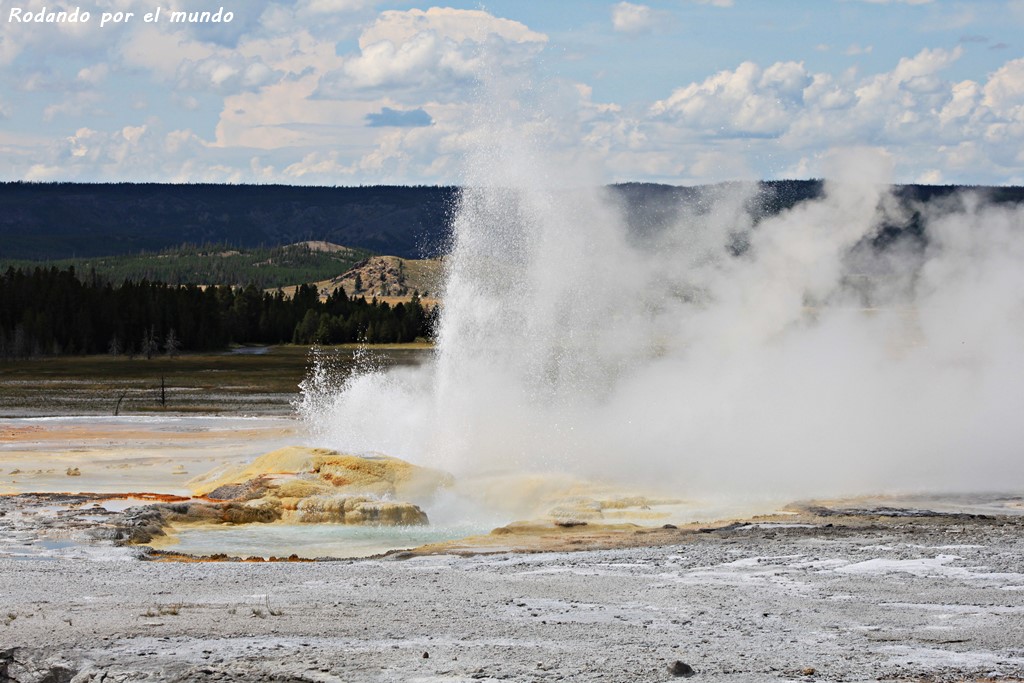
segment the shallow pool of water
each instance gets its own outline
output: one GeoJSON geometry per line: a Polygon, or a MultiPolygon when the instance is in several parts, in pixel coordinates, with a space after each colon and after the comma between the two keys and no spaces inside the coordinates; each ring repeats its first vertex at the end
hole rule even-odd
{"type": "Polygon", "coordinates": [[[278,524],[274,523],[216,527],[181,527],[174,530],[176,541],[158,545],[161,549],[201,556],[221,553],[238,557],[287,557],[293,554],[308,559],[321,557],[348,558],[367,557],[398,549],[408,549],[430,543],[456,539],[489,532],[491,528],[467,523],[448,526],[372,527],[337,524],[278,524]]]}

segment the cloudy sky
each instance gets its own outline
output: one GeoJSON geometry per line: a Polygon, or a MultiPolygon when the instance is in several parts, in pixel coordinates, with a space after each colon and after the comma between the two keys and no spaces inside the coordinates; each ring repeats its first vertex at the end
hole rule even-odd
{"type": "Polygon", "coordinates": [[[881,148],[891,156],[898,182],[1024,184],[1024,0],[668,0],[646,3],[575,0],[426,3],[365,0],[0,0],[0,180],[243,182],[344,185],[457,183],[483,100],[490,111],[510,111],[532,92],[520,121],[524,134],[540,140],[557,156],[588,159],[606,181],[647,181],[692,184],[729,179],[818,177],[831,149],[861,146],[881,148]],[[39,24],[11,22],[12,9],[27,14],[77,7],[93,13],[89,23],[39,24]],[[193,25],[168,22],[170,10],[216,10],[234,13],[230,23],[193,25]],[[99,27],[102,12],[135,12],[127,22],[99,27]],[[143,21],[159,5],[161,21],[143,21]]]}

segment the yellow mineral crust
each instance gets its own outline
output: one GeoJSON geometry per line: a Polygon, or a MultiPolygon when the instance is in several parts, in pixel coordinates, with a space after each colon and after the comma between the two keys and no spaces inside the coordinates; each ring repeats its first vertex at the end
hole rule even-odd
{"type": "Polygon", "coordinates": [[[613,485],[580,479],[568,475],[555,473],[539,474],[494,473],[460,480],[454,485],[454,490],[485,509],[498,511],[512,518],[561,523],[585,522],[590,524],[603,523],[632,523],[661,524],[675,520],[683,511],[688,502],[678,498],[642,495],[628,490],[624,491],[613,485]]]}
{"type": "Polygon", "coordinates": [[[259,457],[247,465],[219,468],[190,481],[189,485],[194,495],[230,498],[239,497],[240,487],[246,488],[248,498],[272,495],[283,500],[285,507],[295,509],[299,500],[312,497],[363,494],[380,498],[419,500],[428,499],[440,489],[451,486],[452,476],[439,471],[414,465],[398,458],[382,455],[357,456],[326,449],[292,446],[276,450],[259,457]]]}

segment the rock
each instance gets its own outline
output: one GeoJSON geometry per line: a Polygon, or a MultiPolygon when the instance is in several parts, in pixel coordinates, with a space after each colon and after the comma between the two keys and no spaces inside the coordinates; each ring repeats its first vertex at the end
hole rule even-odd
{"type": "Polygon", "coordinates": [[[398,526],[424,525],[429,523],[428,517],[416,502],[403,502],[402,495],[429,497],[440,488],[450,486],[452,482],[450,475],[385,456],[354,456],[323,449],[289,447],[266,454],[245,467],[221,468],[189,482],[195,492],[206,497],[174,500],[130,508],[89,533],[93,538],[111,540],[119,544],[148,544],[167,534],[168,527],[179,525],[263,524],[276,522],[321,523],[339,523],[349,525],[398,526]]]}
{"type": "Polygon", "coordinates": [[[424,651],[422,655],[423,660],[424,659],[428,659],[429,657],[429,653],[425,651],[424,651]]]}
{"type": "Polygon", "coordinates": [[[227,524],[268,523],[280,520],[283,514],[280,501],[269,499],[259,499],[251,501],[239,501],[213,502],[196,500],[173,503],[164,503],[153,505],[148,508],[161,514],[161,523],[223,523],[227,524]]]}
{"type": "Polygon", "coordinates": [[[364,501],[356,506],[354,510],[346,516],[346,523],[378,525],[423,525],[429,523],[426,515],[417,506],[407,503],[384,501],[364,501]]]}
{"type": "Polygon", "coordinates": [[[331,522],[349,524],[391,526],[414,525],[423,525],[429,523],[426,514],[417,506],[411,503],[391,501],[382,501],[363,496],[315,496],[301,500],[297,503],[295,515],[296,521],[307,523],[331,522]]]}
{"type": "Polygon", "coordinates": [[[673,676],[680,677],[693,677],[697,672],[689,665],[679,660],[675,660],[669,667],[669,671],[673,676]]]}
{"type": "Polygon", "coordinates": [[[306,523],[336,523],[356,525],[395,526],[425,525],[429,523],[427,516],[417,504],[395,500],[382,500],[379,496],[421,485],[440,486],[449,475],[417,467],[394,458],[361,458],[318,449],[291,448],[271,453],[244,469],[239,476],[247,476],[257,470],[273,466],[287,468],[298,465],[310,469],[293,472],[268,471],[240,482],[230,481],[234,475],[217,475],[216,481],[202,484],[200,490],[216,483],[205,498],[165,502],[126,510],[109,526],[96,532],[103,537],[129,544],[146,544],[166,534],[165,529],[171,525],[272,523],[280,521],[306,523]],[[363,485],[372,490],[360,493],[353,490],[363,485]]]}
{"type": "Polygon", "coordinates": [[[200,500],[157,504],[130,508],[113,519],[111,526],[94,529],[89,533],[93,538],[113,540],[125,544],[146,544],[165,534],[164,528],[172,524],[194,524],[199,523],[220,524],[269,523],[282,519],[281,502],[273,500],[263,500],[240,502],[213,502],[200,500]]]}
{"type": "Polygon", "coordinates": [[[280,520],[282,516],[280,502],[271,500],[258,500],[241,503],[227,503],[220,506],[221,519],[222,523],[234,524],[257,523],[269,523],[280,520]]]}
{"type": "Polygon", "coordinates": [[[92,666],[89,666],[72,677],[70,683],[102,683],[112,682],[117,679],[111,677],[107,677],[104,672],[92,666]]]}
{"type": "Polygon", "coordinates": [[[806,667],[801,670],[801,674],[804,676],[812,676],[816,673],[816,669],[813,667],[806,667]]]}
{"type": "Polygon", "coordinates": [[[205,497],[211,500],[249,500],[261,497],[265,492],[267,487],[266,482],[264,477],[258,477],[239,484],[226,484],[218,487],[205,494],[205,497]]]}
{"type": "Polygon", "coordinates": [[[27,650],[23,648],[8,648],[0,651],[0,680],[15,683],[70,683],[76,675],[76,671],[72,670],[63,662],[57,662],[44,660],[41,653],[27,650]]]}
{"type": "Polygon", "coordinates": [[[134,507],[124,511],[113,520],[111,527],[101,527],[90,531],[89,535],[98,539],[112,540],[119,543],[130,544],[148,543],[156,537],[165,535],[163,528],[167,523],[164,511],[154,507],[134,507]]]}

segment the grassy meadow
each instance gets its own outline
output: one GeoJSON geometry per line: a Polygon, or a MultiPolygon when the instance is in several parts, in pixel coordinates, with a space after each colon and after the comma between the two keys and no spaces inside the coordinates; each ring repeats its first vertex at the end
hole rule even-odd
{"type": "MultiPolygon", "coordinates": [[[[119,415],[178,413],[236,415],[282,415],[292,412],[291,402],[299,396],[299,386],[311,365],[310,346],[283,345],[270,347],[239,349],[225,353],[180,355],[176,357],[130,358],[123,356],[68,356],[0,363],[0,417],[31,417],[75,415],[119,415]]],[[[378,365],[418,364],[429,358],[431,346],[424,344],[361,346],[349,345],[323,348],[340,378],[352,369],[357,349],[366,349],[378,365]]]]}

